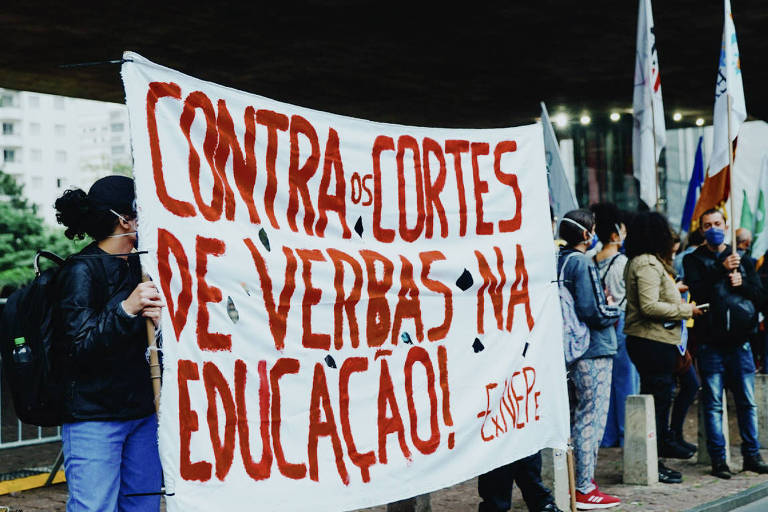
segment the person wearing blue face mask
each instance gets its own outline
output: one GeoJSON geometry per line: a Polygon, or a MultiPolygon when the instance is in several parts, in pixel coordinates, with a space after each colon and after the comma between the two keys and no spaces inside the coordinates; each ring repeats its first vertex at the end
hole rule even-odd
{"type": "Polygon", "coordinates": [[[768,473],[768,465],[763,460],[759,451],[757,409],[754,394],[754,362],[748,339],[754,333],[757,326],[757,312],[765,300],[763,291],[751,260],[742,253],[736,252],[726,242],[728,227],[723,214],[718,209],[711,209],[701,214],[699,221],[706,243],[684,258],[685,280],[689,288],[692,300],[698,304],[710,304],[710,309],[694,325],[693,329],[698,345],[698,365],[703,383],[701,395],[707,436],[707,447],[712,463],[712,475],[728,480],[732,474],[726,462],[722,418],[722,397],[724,385],[734,393],[739,429],[742,440],[743,470],[764,474],[768,473]]]}
{"type": "Polygon", "coordinates": [[[577,508],[608,508],[620,505],[620,499],[601,492],[594,481],[595,469],[599,445],[605,428],[609,405],[612,375],[613,358],[617,349],[616,335],[614,327],[620,316],[620,309],[610,304],[610,298],[606,297],[596,266],[584,252],[596,245],[595,224],[593,214],[586,210],[574,210],[567,213],[560,222],[559,235],[567,244],[560,250],[558,262],[558,274],[563,276],[564,284],[573,296],[576,315],[589,328],[590,342],[586,353],[569,367],[569,376],[573,399],[571,404],[572,434],[574,449],[577,508]]]}
{"type": "Polygon", "coordinates": [[[619,250],[623,247],[627,232],[623,215],[616,205],[611,203],[598,203],[589,207],[595,214],[596,226],[595,231],[602,245],[602,249],[596,254],[594,258],[605,293],[613,299],[621,311],[620,317],[615,327],[617,342],[617,352],[613,359],[610,403],[605,431],[601,443],[601,447],[623,446],[625,410],[625,402],[628,395],[637,394],[639,387],[639,375],[627,352],[624,332],[625,289],[624,270],[629,259],[619,250]]]}

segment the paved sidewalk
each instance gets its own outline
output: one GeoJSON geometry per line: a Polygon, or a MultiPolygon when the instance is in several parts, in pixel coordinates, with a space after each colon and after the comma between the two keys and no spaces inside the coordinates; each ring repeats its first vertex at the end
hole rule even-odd
{"type": "MultiPolygon", "coordinates": [[[[683,472],[685,481],[681,484],[658,484],[649,487],[624,485],[620,483],[621,475],[621,451],[617,448],[600,450],[597,479],[602,491],[621,497],[623,504],[612,511],[653,512],[679,512],[747,489],[758,484],[768,482],[768,475],[760,475],[750,472],[737,473],[731,480],[721,480],[709,475],[710,468],[687,461],[667,461],[668,465],[683,472]]],[[[476,510],[479,502],[475,478],[452,487],[432,493],[431,500],[433,512],[468,512],[476,510]]],[[[513,493],[513,511],[527,511],[517,488],[513,493]]],[[[741,470],[741,458],[738,454],[739,446],[733,446],[733,471],[741,470]]],[[[357,512],[386,512],[386,506],[368,508],[357,512]]],[[[764,449],[763,455],[768,454],[764,449]]]]}
{"type": "MultiPolygon", "coordinates": [[[[620,496],[623,502],[621,506],[610,510],[640,512],[683,511],[745,490],[757,484],[768,482],[768,475],[763,476],[750,472],[739,472],[731,480],[721,480],[709,475],[709,466],[696,465],[694,458],[689,461],[666,460],[666,464],[683,472],[684,480],[682,484],[657,484],[650,487],[621,485],[622,461],[621,448],[610,448],[600,450],[596,479],[603,491],[620,496]]],[[[64,512],[67,492],[65,483],[48,488],[27,491],[14,496],[0,496],[0,505],[29,512],[64,512]]],[[[478,502],[475,478],[431,494],[432,510],[436,512],[468,512],[476,510],[478,502]]],[[[0,472],[9,471],[8,466],[18,469],[20,465],[34,466],[52,463],[58,450],[54,443],[40,447],[25,448],[26,452],[14,450],[0,451],[0,472]]],[[[695,405],[689,413],[686,425],[686,437],[690,440],[696,440],[696,423],[697,413],[695,405]]],[[[736,472],[740,471],[742,462],[738,444],[731,447],[733,461],[732,470],[736,472]]],[[[513,511],[526,511],[518,491],[515,489],[513,511]]],[[[738,442],[739,437],[735,422],[735,412],[728,411],[732,420],[731,439],[738,442]]],[[[363,512],[385,512],[386,506],[368,508],[363,512]]],[[[768,459],[768,451],[763,451],[764,458],[768,459]]]]}

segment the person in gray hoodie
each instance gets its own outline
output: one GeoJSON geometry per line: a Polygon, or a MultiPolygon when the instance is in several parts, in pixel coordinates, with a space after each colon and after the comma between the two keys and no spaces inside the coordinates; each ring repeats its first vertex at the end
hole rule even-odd
{"type": "Polygon", "coordinates": [[[586,210],[573,210],[564,215],[559,228],[559,235],[567,244],[560,251],[558,262],[558,276],[565,263],[563,275],[564,283],[573,297],[577,316],[590,330],[590,345],[584,355],[569,367],[569,376],[573,398],[571,408],[571,426],[576,472],[576,501],[578,509],[607,508],[620,505],[620,499],[601,492],[594,481],[594,477],[598,448],[604,432],[609,405],[613,359],[617,349],[617,341],[614,327],[619,319],[621,311],[607,300],[596,266],[585,253],[597,244],[593,214],[586,210]]]}

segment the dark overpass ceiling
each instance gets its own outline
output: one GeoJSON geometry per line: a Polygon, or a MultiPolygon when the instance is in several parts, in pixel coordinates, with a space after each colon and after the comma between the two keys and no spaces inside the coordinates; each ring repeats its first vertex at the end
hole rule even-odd
{"type": "MultiPolygon", "coordinates": [[[[562,106],[577,116],[584,109],[596,119],[614,109],[631,109],[637,10],[636,0],[528,1],[443,3],[342,1],[178,3],[156,2],[52,2],[6,0],[0,8],[0,87],[29,90],[122,103],[124,98],[117,65],[64,69],[59,65],[120,58],[122,50],[131,49],[156,62],[194,76],[302,106],[381,121],[423,125],[480,127],[513,125],[532,121],[539,113],[538,101],[547,101],[551,112],[562,106]]],[[[655,0],[654,9],[666,113],[677,111],[710,119],[723,21],[722,0],[655,0]]],[[[732,0],[741,54],[747,109],[752,117],[768,119],[768,65],[768,4],[763,0],[732,0]]]]}

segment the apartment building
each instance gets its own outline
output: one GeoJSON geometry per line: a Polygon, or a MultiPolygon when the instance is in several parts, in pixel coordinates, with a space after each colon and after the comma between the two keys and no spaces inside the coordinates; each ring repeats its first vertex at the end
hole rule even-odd
{"type": "Polygon", "coordinates": [[[74,186],[86,189],[97,179],[114,171],[129,172],[131,163],[127,111],[122,105],[23,91],[0,89],[0,169],[13,176],[21,184],[28,199],[38,207],[38,211],[48,224],[56,225],[53,202],[65,189],[74,186]]]}

